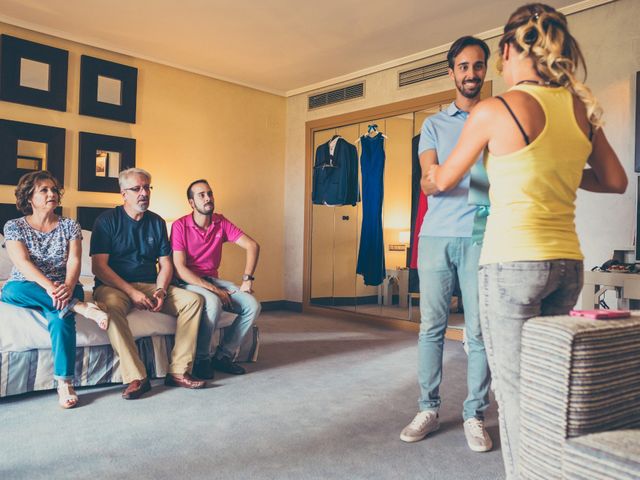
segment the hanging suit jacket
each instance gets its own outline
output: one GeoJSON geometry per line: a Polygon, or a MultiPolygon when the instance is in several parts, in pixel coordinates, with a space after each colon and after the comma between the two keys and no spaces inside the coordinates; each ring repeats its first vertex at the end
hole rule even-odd
{"type": "Polygon", "coordinates": [[[329,142],[321,145],[317,148],[316,153],[313,173],[312,204],[335,206],[344,205],[356,205],[360,200],[358,177],[358,156],[356,147],[340,137],[336,143],[333,155],[330,154],[329,142]]]}

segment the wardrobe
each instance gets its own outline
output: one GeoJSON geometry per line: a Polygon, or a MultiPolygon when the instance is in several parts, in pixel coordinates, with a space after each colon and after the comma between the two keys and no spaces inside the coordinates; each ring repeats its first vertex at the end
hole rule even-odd
{"type": "MultiPolygon", "coordinates": [[[[385,324],[419,324],[419,299],[416,270],[410,270],[412,240],[416,221],[417,205],[415,158],[415,143],[425,119],[445,108],[455,99],[455,90],[450,90],[410,100],[307,122],[306,127],[306,170],[307,176],[305,226],[304,285],[303,310],[311,312],[332,309],[336,315],[385,324]],[[382,205],[380,216],[382,227],[382,252],[375,248],[373,254],[368,250],[369,260],[377,265],[382,254],[385,268],[380,283],[374,274],[365,282],[365,276],[357,274],[362,237],[363,214],[378,215],[363,208],[364,194],[362,185],[371,170],[362,166],[362,137],[379,135],[384,147],[384,165],[381,183],[382,205]],[[327,144],[338,136],[357,150],[357,177],[358,201],[354,204],[329,205],[314,201],[314,172],[318,172],[318,154],[327,151],[327,144]],[[376,126],[375,131],[371,131],[372,124],[376,126]]],[[[487,82],[482,90],[485,97],[491,93],[491,82],[487,82]]]]}

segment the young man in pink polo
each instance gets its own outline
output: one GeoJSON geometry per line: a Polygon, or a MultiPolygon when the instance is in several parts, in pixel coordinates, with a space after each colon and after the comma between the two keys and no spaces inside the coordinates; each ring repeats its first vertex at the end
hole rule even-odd
{"type": "Polygon", "coordinates": [[[175,274],[181,283],[181,287],[201,295],[206,300],[199,328],[193,376],[203,379],[213,379],[215,370],[237,375],[245,373],[245,369],[232,360],[243,339],[251,329],[261,310],[260,304],[253,295],[253,276],[259,256],[259,245],[251,238],[222,215],[214,212],[215,207],[213,193],[206,179],[200,179],[191,183],[187,189],[187,198],[193,212],[178,219],[171,226],[171,241],[175,274]],[[221,260],[223,242],[233,242],[246,250],[246,263],[240,287],[232,282],[218,278],[218,270],[221,260]],[[234,312],[237,316],[232,325],[225,330],[223,341],[214,354],[210,352],[211,338],[223,310],[234,312]]]}

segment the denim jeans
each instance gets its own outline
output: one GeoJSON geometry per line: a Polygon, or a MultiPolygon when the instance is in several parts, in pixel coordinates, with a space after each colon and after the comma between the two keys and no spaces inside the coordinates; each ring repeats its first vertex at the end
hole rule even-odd
{"type": "Polygon", "coordinates": [[[491,380],[479,319],[478,302],[478,263],[481,247],[473,243],[472,237],[439,237],[428,236],[419,238],[418,269],[420,284],[420,304],[421,320],[418,344],[418,378],[420,389],[419,409],[437,411],[441,403],[439,388],[442,378],[442,364],[444,340],[448,319],[451,299],[457,275],[464,304],[465,329],[468,348],[467,383],[468,395],[464,402],[462,415],[465,420],[474,417],[480,419],[484,419],[484,413],[489,403],[489,391],[491,380]]]}
{"type": "MultiPolygon", "coordinates": [[[[254,296],[245,292],[241,292],[238,286],[229,281],[209,277],[205,277],[205,280],[231,293],[231,306],[228,310],[237,314],[235,319],[231,326],[227,328],[215,355],[219,358],[226,356],[233,359],[244,338],[251,329],[261,310],[261,306],[254,296]]],[[[212,337],[223,310],[222,303],[219,297],[209,290],[195,285],[180,283],[181,288],[200,294],[204,298],[205,302],[199,329],[196,351],[196,361],[209,359],[211,355],[210,349],[212,337]]]]}
{"type": "Polygon", "coordinates": [[[493,387],[498,405],[502,452],[508,480],[518,479],[519,416],[521,332],[526,321],[536,316],[566,315],[575,304],[582,288],[583,278],[583,265],[581,261],[571,260],[551,260],[547,261],[526,261],[491,264],[483,266],[479,270],[480,314],[486,347],[493,380],[493,387]]]}
{"type": "MultiPolygon", "coordinates": [[[[2,287],[2,301],[14,305],[39,311],[45,316],[52,344],[52,352],[54,364],[54,378],[61,380],[69,380],[75,377],[76,338],[75,315],[68,308],[62,312],[54,308],[52,300],[44,288],[35,282],[29,281],[9,281],[2,287]]],[[[73,299],[69,305],[85,298],[81,285],[77,285],[73,292],[73,299]]]]}

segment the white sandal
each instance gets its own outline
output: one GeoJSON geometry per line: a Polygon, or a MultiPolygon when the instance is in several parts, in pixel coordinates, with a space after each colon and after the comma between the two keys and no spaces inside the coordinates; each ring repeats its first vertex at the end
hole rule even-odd
{"type": "Polygon", "coordinates": [[[78,397],[74,390],[72,384],[62,382],[58,384],[57,390],[59,397],[59,403],[60,407],[64,409],[68,409],[76,407],[78,403],[78,397]]]}

